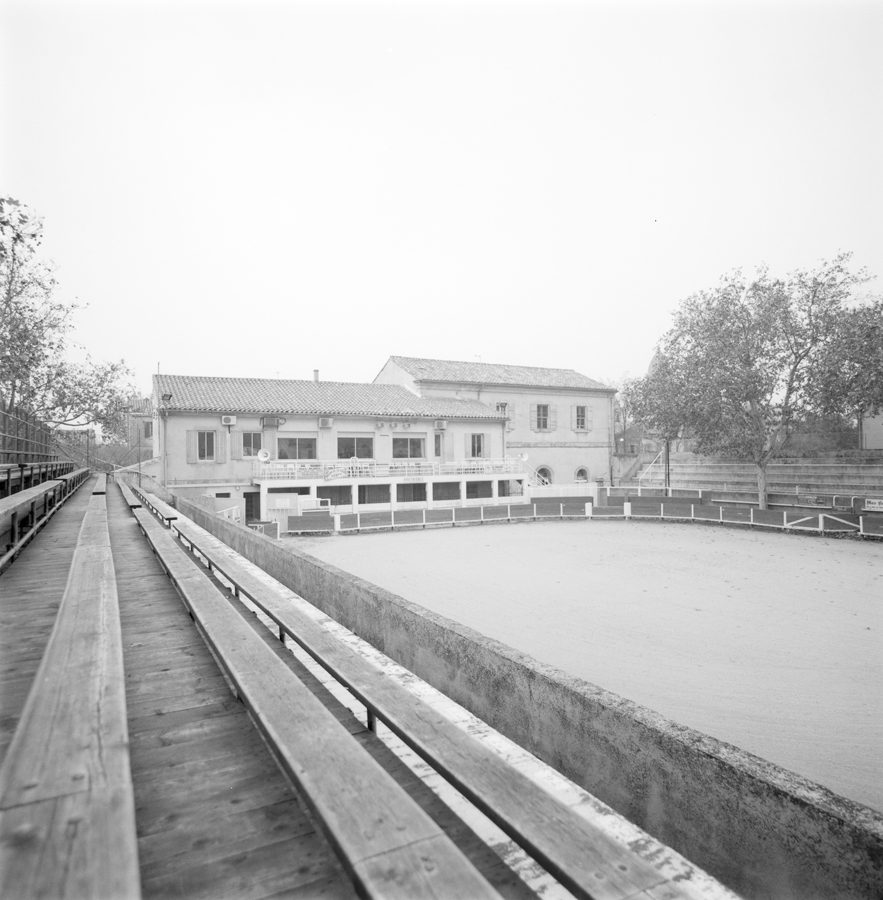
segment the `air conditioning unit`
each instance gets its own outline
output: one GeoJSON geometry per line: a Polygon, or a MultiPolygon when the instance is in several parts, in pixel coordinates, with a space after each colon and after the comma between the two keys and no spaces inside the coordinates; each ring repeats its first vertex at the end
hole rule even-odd
{"type": "Polygon", "coordinates": [[[262,417],[261,422],[261,428],[277,428],[282,426],[287,421],[283,418],[270,416],[262,417]]]}
{"type": "Polygon", "coordinates": [[[331,428],[333,424],[333,418],[329,417],[323,417],[319,419],[319,428],[331,428]]]}
{"type": "Polygon", "coordinates": [[[378,429],[378,430],[383,428],[385,423],[381,421],[377,421],[375,425],[376,429],[378,429]]]}
{"type": "Polygon", "coordinates": [[[237,417],[232,415],[225,415],[221,417],[221,421],[222,425],[226,425],[231,426],[235,425],[237,421],[237,417]]]}
{"type": "Polygon", "coordinates": [[[411,424],[413,423],[407,422],[406,422],[402,424],[403,429],[404,428],[407,429],[411,428],[411,424]]]}
{"type": "Polygon", "coordinates": [[[447,420],[439,419],[440,420],[435,420],[434,425],[435,430],[445,430],[447,427],[447,420]]]}

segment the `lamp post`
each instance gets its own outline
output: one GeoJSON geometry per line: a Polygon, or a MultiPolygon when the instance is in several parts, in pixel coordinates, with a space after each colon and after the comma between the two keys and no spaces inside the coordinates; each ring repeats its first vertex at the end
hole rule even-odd
{"type": "Polygon", "coordinates": [[[164,487],[167,483],[167,449],[166,445],[167,435],[167,405],[172,399],[172,393],[165,393],[161,395],[162,404],[160,411],[160,416],[162,424],[162,438],[161,442],[162,448],[162,479],[164,487]]]}

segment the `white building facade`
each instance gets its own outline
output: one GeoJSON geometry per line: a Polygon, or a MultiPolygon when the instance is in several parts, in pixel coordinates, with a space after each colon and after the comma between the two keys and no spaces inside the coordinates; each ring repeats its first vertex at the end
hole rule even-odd
{"type": "Polygon", "coordinates": [[[450,398],[478,402],[505,417],[505,446],[507,455],[522,457],[547,483],[559,485],[600,481],[610,484],[613,449],[613,405],[614,389],[572,370],[438,360],[392,356],[375,379],[375,384],[400,385],[426,399],[450,398]]]}
{"type": "Polygon", "coordinates": [[[421,397],[401,385],[162,375],[154,375],[154,403],[157,416],[154,441],[161,482],[185,495],[211,497],[219,510],[240,511],[233,517],[246,520],[278,519],[284,527],[284,517],[319,508],[338,513],[494,503],[526,495],[532,475],[521,460],[508,454],[505,414],[479,400],[442,395],[421,397]]]}

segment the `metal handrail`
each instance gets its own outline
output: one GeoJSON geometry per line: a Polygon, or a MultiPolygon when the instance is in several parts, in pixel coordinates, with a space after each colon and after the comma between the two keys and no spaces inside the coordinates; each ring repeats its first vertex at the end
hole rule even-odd
{"type": "Polygon", "coordinates": [[[660,451],[657,455],[649,465],[638,477],[638,481],[639,485],[652,469],[663,455],[664,455],[664,451],[660,451]]]}
{"type": "Polygon", "coordinates": [[[445,462],[396,460],[381,463],[373,460],[358,459],[344,460],[306,460],[276,461],[265,463],[255,462],[253,469],[253,477],[260,478],[331,480],[356,477],[379,478],[417,477],[473,474],[537,476],[532,470],[526,468],[520,460],[510,457],[465,459],[455,462],[445,462]]]}

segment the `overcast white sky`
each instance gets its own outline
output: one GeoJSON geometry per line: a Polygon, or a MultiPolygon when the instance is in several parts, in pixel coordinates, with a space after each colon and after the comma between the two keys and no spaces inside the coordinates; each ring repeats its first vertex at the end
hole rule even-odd
{"type": "Polygon", "coordinates": [[[53,1],[0,2],[0,191],[33,207],[45,220],[44,254],[57,264],[61,297],[90,304],[78,317],[77,337],[96,358],[127,360],[144,392],[159,364],[166,373],[301,378],[370,381],[391,354],[574,368],[596,379],[643,372],[677,302],[734,268],[766,262],[780,274],[851,249],[856,263],[883,277],[883,2],[839,2],[481,2],[342,2],[53,1]]]}

